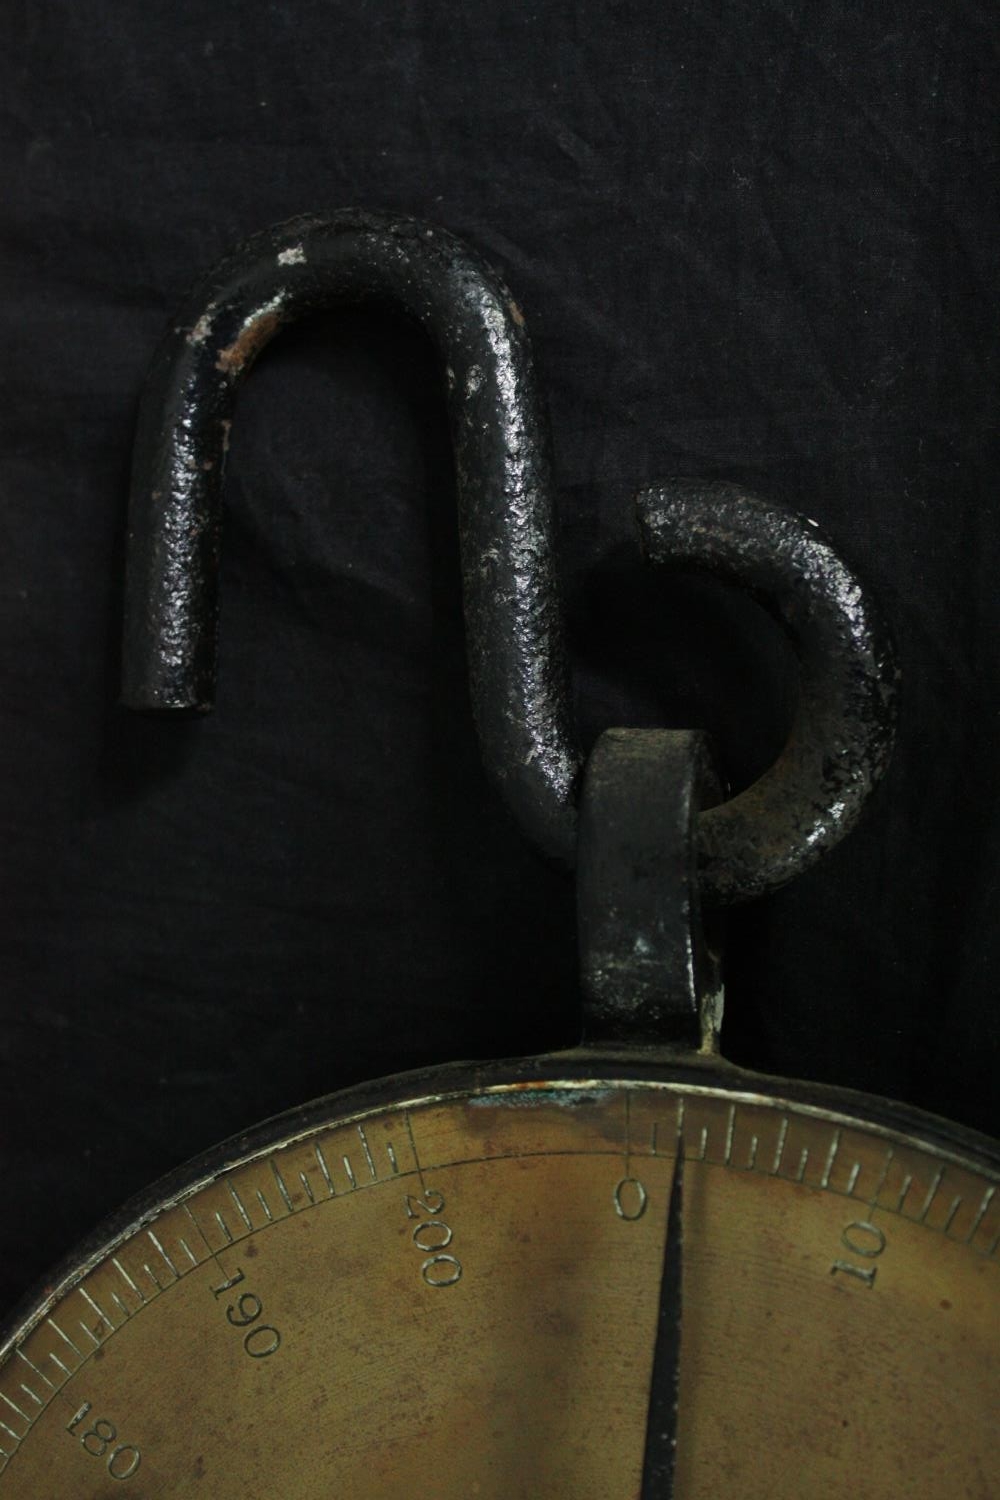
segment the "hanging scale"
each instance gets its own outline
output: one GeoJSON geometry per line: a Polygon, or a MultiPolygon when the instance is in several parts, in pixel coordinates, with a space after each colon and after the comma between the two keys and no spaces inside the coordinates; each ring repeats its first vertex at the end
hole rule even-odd
{"type": "Polygon", "coordinates": [[[577,868],[583,1045],[565,1053],[407,1074],[323,1099],[247,1132],[161,1182],[83,1245],[10,1324],[0,1351],[0,1500],[130,1496],[135,1500],[404,1500],[672,1500],[822,1500],[848,1492],[904,1500],[998,1500],[1000,1152],[987,1138],[884,1099],[744,1072],[718,1056],[721,986],[712,918],[725,904],[766,894],[806,867],[850,828],[891,752],[896,680],[891,644],[868,596],[815,526],[726,484],[676,484],[643,492],[638,517],[650,562],[707,569],[756,594],[792,636],[802,678],[797,716],[784,753],[748,792],[724,801],[701,736],[688,731],[608,730],[582,767],[568,704],[555,577],[547,451],[522,314],[497,276],[451,235],[400,218],[352,212],[292,222],[249,241],[201,286],[158,352],[142,404],[133,477],[125,632],[125,702],[138,709],[207,709],[213,696],[220,487],[235,394],[242,375],[277,329],[311,309],[374,300],[404,309],[428,329],[444,365],[458,484],[465,607],[474,711],[486,765],[519,824],[545,855],[577,868]]]}

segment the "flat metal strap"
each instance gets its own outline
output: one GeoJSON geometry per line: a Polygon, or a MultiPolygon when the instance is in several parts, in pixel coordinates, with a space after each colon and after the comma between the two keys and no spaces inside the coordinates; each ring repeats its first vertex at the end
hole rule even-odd
{"type": "Polygon", "coordinates": [[[578,924],[585,1040],[661,1044],[715,1051],[721,1017],[720,961],[703,935],[695,870],[697,809],[718,799],[721,790],[711,770],[704,736],[700,732],[650,729],[612,729],[600,736],[587,764],[583,782],[578,853],[578,924]]]}

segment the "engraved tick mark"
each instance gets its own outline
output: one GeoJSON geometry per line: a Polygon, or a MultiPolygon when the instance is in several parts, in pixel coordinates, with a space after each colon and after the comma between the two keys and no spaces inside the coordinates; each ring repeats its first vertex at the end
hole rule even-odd
{"type": "Polygon", "coordinates": [[[229,1183],[228,1189],[234,1204],[247,1230],[252,1231],[253,1227],[252,1222],[246,1209],[235,1187],[229,1183]]]}
{"type": "Polygon", "coordinates": [[[996,1191],[995,1187],[991,1186],[985,1192],[976,1214],[971,1228],[966,1238],[966,1243],[971,1242],[983,1220],[996,1191]]]}
{"type": "Polygon", "coordinates": [[[772,1175],[777,1175],[780,1169],[784,1150],[789,1128],[789,1120],[787,1115],[782,1117],[775,1153],[771,1170],[772,1175]]]}
{"type": "Polygon", "coordinates": [[[387,1142],[385,1146],[386,1153],[389,1160],[393,1174],[399,1174],[399,1167],[395,1151],[391,1143],[387,1142]]]}
{"type": "Polygon", "coordinates": [[[747,1165],[747,1169],[751,1171],[755,1169],[759,1144],[758,1136],[755,1134],[751,1137],[748,1155],[747,1165]]]}
{"type": "Polygon", "coordinates": [[[367,1137],[362,1126],[358,1124],[357,1131],[362,1147],[369,1173],[372,1181],[377,1181],[377,1175],[374,1162],[367,1137]]]}
{"type": "Polygon", "coordinates": [[[841,1129],[837,1129],[832,1139],[831,1145],[824,1166],[820,1184],[823,1189],[828,1189],[832,1170],[840,1146],[842,1135],[841,1129]]]}
{"type": "Polygon", "coordinates": [[[735,1132],[736,1112],[736,1105],[732,1104],[729,1109],[727,1121],[727,1125],[725,1143],[725,1152],[724,1161],[727,1166],[731,1164],[731,1158],[735,1132]]]}
{"type": "Polygon", "coordinates": [[[144,1262],[143,1269],[146,1274],[154,1284],[158,1292],[162,1292],[164,1288],[162,1284],[157,1277],[150,1266],[144,1262]]]}
{"type": "Polygon", "coordinates": [[[418,1177],[423,1192],[424,1188],[424,1181],[422,1169],[420,1164],[415,1141],[410,1114],[409,1110],[404,1110],[404,1119],[418,1177]]]}
{"type": "Polygon", "coordinates": [[[345,1153],[342,1158],[343,1165],[352,1189],[356,1189],[357,1185],[357,1181],[351,1164],[348,1157],[345,1153]]]}
{"type": "Polygon", "coordinates": [[[90,1307],[98,1316],[98,1321],[94,1328],[100,1328],[102,1323],[106,1325],[109,1331],[114,1331],[114,1325],[100,1306],[84,1287],[77,1288],[81,1295],[90,1307]]]}
{"type": "MultiPolygon", "coordinates": [[[[45,1374],[29,1359],[22,1349],[18,1349],[18,1359],[22,1359],[29,1370],[33,1371],[42,1383],[48,1387],[50,1391],[55,1391],[55,1387],[45,1374]]],[[[22,1390],[27,1391],[27,1386],[22,1386],[22,1390]]],[[[43,1404],[39,1402],[39,1407],[43,1404]]],[[[33,1400],[37,1400],[37,1397],[33,1400]]]]}
{"type": "Polygon", "coordinates": [[[847,1181],[846,1190],[848,1196],[852,1195],[861,1171],[861,1162],[855,1161],[853,1165],[847,1181]]]}
{"type": "Polygon", "coordinates": [[[314,1148],[314,1153],[331,1197],[335,1196],[335,1191],[330,1171],[320,1145],[316,1144],[314,1148]]]}
{"type": "Polygon", "coordinates": [[[947,1216],[943,1226],[943,1232],[947,1235],[954,1219],[963,1200],[961,1195],[956,1195],[952,1202],[947,1216]]]}
{"type": "Polygon", "coordinates": [[[0,1398],[2,1398],[10,1408],[30,1426],[30,1420],[20,1407],[6,1395],[0,1392],[0,1398]]]}
{"type": "Polygon", "coordinates": [[[917,1218],[917,1222],[924,1223],[934,1199],[944,1177],[945,1167],[940,1167],[930,1186],[917,1218]]]}
{"type": "Polygon", "coordinates": [[[268,1223],[273,1222],[273,1215],[262,1189],[257,1189],[256,1195],[266,1219],[268,1223]]]}
{"type": "Polygon", "coordinates": [[[888,1176],[889,1170],[894,1157],[894,1150],[890,1147],[887,1152],[879,1180],[874,1192],[870,1201],[870,1205],[873,1210],[878,1204],[880,1194],[888,1176]]]}
{"type": "Polygon", "coordinates": [[[276,1163],[272,1157],[271,1162],[271,1167],[280,1194],[289,1212],[293,1212],[293,1204],[281,1174],[276,1163]]]}
{"type": "Polygon", "coordinates": [[[152,1230],[147,1230],[147,1236],[175,1278],[180,1280],[180,1274],[170,1255],[152,1230]]]}
{"type": "Polygon", "coordinates": [[[309,1179],[304,1171],[300,1171],[298,1175],[310,1204],[315,1204],[315,1197],[309,1179]]]}
{"type": "Polygon", "coordinates": [[[19,1382],[20,1388],[39,1408],[44,1408],[44,1402],[39,1398],[37,1394],[23,1382],[19,1382]]]}
{"type": "Polygon", "coordinates": [[[113,1257],[111,1262],[118,1271],[127,1285],[136,1295],[139,1299],[141,1303],[145,1304],[147,1299],[139,1287],[124,1267],[120,1262],[117,1257],[113,1257]]]}
{"type": "Polygon", "coordinates": [[[215,1210],[214,1217],[217,1223],[228,1244],[231,1245],[234,1243],[234,1238],[227,1224],[222,1215],[221,1211],[215,1210]]]}
{"type": "MultiPolygon", "coordinates": [[[[185,1203],[183,1206],[186,1214],[196,1232],[204,1245],[208,1256],[213,1257],[215,1253],[206,1236],[196,1218],[189,1204],[185,1203]]],[[[192,1255],[192,1262],[197,1265],[192,1255]]],[[[231,1236],[230,1243],[232,1243],[231,1236]]]]}

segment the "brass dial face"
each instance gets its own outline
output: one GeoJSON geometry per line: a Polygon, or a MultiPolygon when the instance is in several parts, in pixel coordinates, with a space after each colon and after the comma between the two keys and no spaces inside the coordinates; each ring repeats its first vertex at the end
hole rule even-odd
{"type": "Polygon", "coordinates": [[[747,1075],[693,1067],[671,1078],[652,1068],[549,1060],[394,1083],[381,1098],[342,1096],[271,1127],[165,1193],[71,1270],[10,1337],[0,1364],[0,1500],[94,1497],[328,1500],[330,1496],[632,1500],[639,1494],[671,1187],[678,1142],[684,1143],[683,1267],[675,1494],[689,1500],[799,1500],[843,1493],[994,1500],[1000,1492],[997,1434],[1000,1206],[996,1157],[955,1147],[958,1137],[911,1113],[882,1119],[857,1096],[767,1092],[747,1075]]]}

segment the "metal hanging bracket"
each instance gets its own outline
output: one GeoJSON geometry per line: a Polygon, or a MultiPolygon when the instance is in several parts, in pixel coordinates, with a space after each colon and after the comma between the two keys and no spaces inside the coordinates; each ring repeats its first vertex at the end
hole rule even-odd
{"type": "Polygon", "coordinates": [[[611,729],[600,737],[587,763],[582,793],[577,878],[578,921],[585,1043],[653,1044],[717,1053],[722,1010],[721,954],[704,937],[694,856],[699,810],[719,800],[720,787],[710,764],[704,735],[690,731],[611,729]]]}

